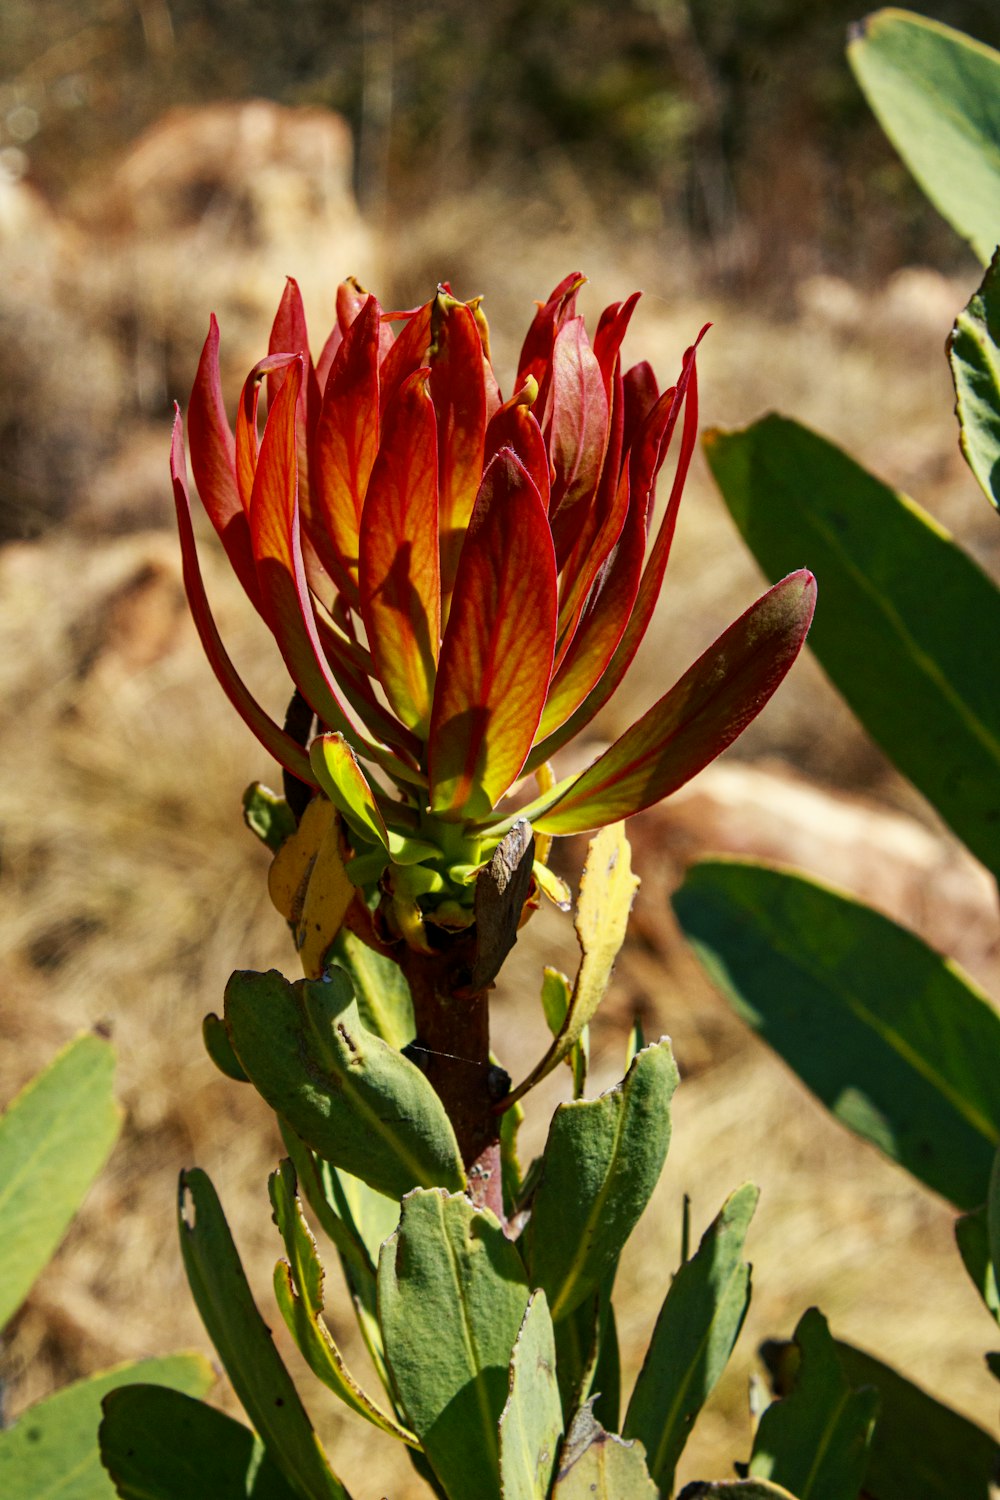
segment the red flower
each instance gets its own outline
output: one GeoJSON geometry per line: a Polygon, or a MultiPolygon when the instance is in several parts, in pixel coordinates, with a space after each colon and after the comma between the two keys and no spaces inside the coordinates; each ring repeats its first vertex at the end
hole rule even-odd
{"type": "Polygon", "coordinates": [[[461,303],[445,288],[415,312],[390,313],[350,282],[338,289],[336,325],[314,366],[297,285],[289,282],[271,333],[270,354],[248,375],[232,432],[225,414],[219,377],[217,324],[213,318],[187,412],[192,465],[199,494],[240,580],[277,642],[296,686],[322,729],[308,753],[248,693],[221,644],[207,603],[195,552],[180,417],[175,424],[172,469],[189,599],[208,656],[226,693],[262,743],[292,775],[327,792],[345,815],[357,854],[374,853],[358,874],[392,863],[472,871],[512,822],[503,800],[524,775],[540,773],[540,794],[522,810],[540,835],[577,833],[628,816],[674,791],[718,754],[762,708],[799,652],[811,619],[816,584],[808,572],[794,573],[759,599],[648,712],[587,770],[555,786],[543,770],[549,758],[585,727],[618,687],[649,624],[662,582],[697,430],[696,345],[686,351],[676,383],[661,394],[648,363],[622,371],[619,350],[639,294],[604,310],[591,343],[574,303],[583,278],[572,274],[538,309],[524,343],[512,395],[504,402],[491,366],[488,333],[478,302],[461,303]],[[658,521],[654,515],[655,480],[672,444],[677,450],[674,478],[658,521]],[[269,410],[258,446],[258,392],[266,378],[269,410]]]}

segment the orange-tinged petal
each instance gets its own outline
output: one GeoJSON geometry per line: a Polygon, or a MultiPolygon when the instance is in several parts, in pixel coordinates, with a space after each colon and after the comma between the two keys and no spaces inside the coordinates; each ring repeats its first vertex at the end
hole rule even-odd
{"type": "Polygon", "coordinates": [[[652,617],[668,561],[681,496],[697,437],[698,409],[695,355],[703,330],[695,344],[686,352],[677,386],[663,395],[643,425],[650,433],[658,432],[655,454],[650,458],[653,445],[644,449],[640,431],[630,462],[630,482],[633,504],[641,501],[642,485],[651,486],[665,453],[682,407],[684,414],[681,445],[669,499],[651,552],[645,566],[632,610],[616,651],[591,692],[562,726],[537,743],[528,762],[529,771],[547,760],[589,723],[617,689],[634,657],[652,617]]]}
{"type": "Polygon", "coordinates": [[[269,716],[248,690],[236,671],[222,643],[209,606],[199,566],[185,475],[186,465],[181,416],[176,411],[171,448],[171,471],[181,547],[184,583],[193,618],[208,660],[220,684],[233,706],[264,747],[283,766],[301,781],[313,786],[318,784],[304,749],[269,716]]]}
{"type": "Polygon", "coordinates": [[[375,748],[360,739],[340,703],[334,682],[323,656],[302,557],[298,520],[296,441],[296,409],[304,362],[300,358],[290,367],[270,413],[262,441],[251,501],[250,526],[259,580],[268,620],[293,680],[323,724],[346,734],[354,745],[363,747],[366,753],[375,753],[375,748]]]}
{"type": "Polygon", "coordinates": [[[438,439],[438,483],[442,594],[448,596],[452,590],[464,536],[482,476],[486,413],[483,345],[472,308],[440,292],[431,312],[431,334],[429,391],[436,415],[438,439]]]}
{"type": "Polygon", "coordinates": [[[520,388],[530,375],[541,386],[551,358],[554,340],[563,322],[575,315],[576,295],[586,279],[582,273],[571,273],[559,283],[545,303],[537,305],[537,311],[522,346],[515,385],[520,388]]]}
{"type": "Polygon", "coordinates": [[[437,479],[438,462],[435,418],[423,368],[409,376],[385,411],[379,451],[370,476],[361,525],[359,573],[360,608],[377,673],[392,707],[402,722],[424,736],[429,725],[439,647],[441,617],[437,479]]]}
{"type": "Polygon", "coordinates": [[[677,790],[726,748],[761,711],[788,671],[804,642],[814,612],[816,589],[814,577],[803,569],[778,583],[732,624],[668,692],[545,811],[530,818],[537,833],[565,835],[591,830],[633,815],[677,790]]]}
{"type": "Polygon", "coordinates": [[[557,557],[561,567],[570,552],[580,525],[578,507],[592,500],[599,484],[607,446],[610,410],[603,375],[586,333],[583,319],[577,316],[563,325],[554,343],[550,373],[539,394],[545,416],[542,423],[554,472],[550,502],[550,515],[557,557]]]}
{"type": "Polygon", "coordinates": [[[219,366],[219,327],[213,313],[190,399],[187,418],[192,450],[192,471],[201,501],[221,540],[234,571],[257,609],[261,607],[249,529],[237,482],[235,441],[225,412],[219,366]]]}
{"type": "MultiPolygon", "coordinates": [[[[305,310],[299,287],[294,278],[289,277],[270,332],[268,354],[291,354],[304,356],[306,374],[300,390],[300,411],[306,419],[302,434],[315,422],[319,401],[319,388],[310,352],[305,310]]],[[[280,366],[268,373],[268,407],[273,404],[284,378],[279,374],[280,366]]]]}
{"type": "Polygon", "coordinates": [[[349,327],[329,373],[314,442],[313,484],[310,494],[309,532],[328,572],[355,607],[358,603],[358,563],[360,522],[367,487],[378,446],[379,432],[379,387],[380,309],[374,297],[369,298],[349,327]]]}
{"type": "Polygon", "coordinates": [[[610,397],[612,381],[618,364],[618,358],[622,342],[629,326],[633,312],[642,294],[635,291],[624,303],[614,304],[605,309],[600,318],[593,342],[594,352],[605,380],[605,385],[610,397]]]}
{"type": "Polygon", "coordinates": [[[532,380],[494,413],[489,422],[485,436],[483,465],[484,471],[503,448],[511,448],[526,469],[541,497],[547,515],[549,508],[550,482],[549,461],[544,439],[532,406],[537,396],[537,384],[532,380]]]}
{"type": "Polygon", "coordinates": [[[444,816],[484,817],[519,775],[534,737],[548,685],[554,649],[557,601],[555,560],[544,504],[528,473],[513,452],[502,449],[485,474],[464,544],[442,651],[432,718],[428,756],[432,811],[444,816]]]}
{"type": "Polygon", "coordinates": [[[383,414],[388,404],[405,381],[419,369],[425,367],[430,338],[430,323],[432,303],[428,302],[412,313],[383,358],[380,367],[380,403],[383,414]]]}
{"type": "Polygon", "coordinates": [[[260,386],[264,376],[277,369],[285,369],[296,360],[295,354],[280,354],[266,357],[255,365],[245,381],[237,411],[235,443],[236,471],[240,500],[245,511],[249,516],[250,502],[259,453],[258,415],[260,386]]]}

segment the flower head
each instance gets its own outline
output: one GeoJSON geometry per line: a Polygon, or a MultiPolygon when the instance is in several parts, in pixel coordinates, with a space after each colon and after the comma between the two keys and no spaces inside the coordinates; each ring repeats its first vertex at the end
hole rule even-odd
{"type": "Polygon", "coordinates": [[[389,313],[352,282],[337,291],[337,323],[314,365],[299,290],[290,280],[272,330],[269,355],[249,373],[231,430],[220,391],[218,327],[212,319],[187,414],[192,466],[199,494],[243,586],[277,642],[297,691],[315,716],[317,733],[303,745],[252,698],[226,654],[209,611],[194,544],[180,416],[175,425],[172,466],[189,601],[209,659],[227,694],[258,738],[290,774],[327,795],[345,822],[353,884],[382,890],[417,917],[411,936],[427,916],[454,926],[470,920],[474,875],[517,816],[526,816],[541,838],[593,829],[648,807],[683,784],[737,736],[769,698],[799,651],[811,618],[815,583],[805,571],[790,576],[758,600],[646,714],[586,770],[557,783],[548,760],[593,719],[619,685],[649,624],[664,575],[697,427],[696,342],[684,355],[676,382],[661,393],[648,363],[622,371],[620,349],[639,294],[604,310],[591,342],[575,304],[582,277],[571,274],[538,309],[525,339],[511,395],[504,400],[491,364],[488,330],[478,299],[462,303],[443,285],[432,300],[411,312],[389,313]],[[659,518],[653,513],[656,478],[672,446],[677,451],[671,486],[659,518]],[[534,774],[538,795],[513,812],[509,798],[534,774]],[[269,410],[260,436],[258,394],[266,382],[269,410]]]}

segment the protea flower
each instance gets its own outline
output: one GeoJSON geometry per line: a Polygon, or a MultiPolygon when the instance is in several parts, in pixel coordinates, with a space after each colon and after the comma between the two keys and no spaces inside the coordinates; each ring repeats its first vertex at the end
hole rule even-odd
{"type": "Polygon", "coordinates": [[[559,781],[548,761],[589,723],[617,689],[649,625],[665,571],[697,428],[696,346],[685,351],[676,383],[661,393],[648,363],[622,371],[619,351],[639,294],[604,310],[591,343],[574,305],[583,277],[570,275],[535,312],[508,400],[499,391],[479,300],[459,302],[446,285],[414,312],[387,313],[353,282],[339,287],[336,325],[314,365],[299,290],[290,280],[271,331],[270,352],[247,377],[232,432],[225,414],[219,374],[219,331],[213,317],[187,412],[192,466],[199,494],[243,586],[277,642],[297,690],[316,718],[304,744],[254,701],[225,653],[209,610],[196,556],[179,413],[174,432],[172,467],[188,597],[206,652],[225,692],[264,746],[294,778],[324,793],[341,815],[347,875],[370,897],[380,888],[391,927],[417,947],[427,942],[426,921],[459,928],[471,921],[474,876],[518,816],[528,818],[538,838],[537,881],[558,896],[542,860],[548,837],[594,829],[637,812],[677,789],[728,745],[759,712],[799,652],[812,616],[815,585],[807,571],[791,575],[756,601],[648,712],[586,770],[559,781]],[[658,522],[654,512],[655,481],[673,442],[678,452],[670,491],[658,522]],[[258,441],[258,392],[266,379],[269,411],[258,441]]]}

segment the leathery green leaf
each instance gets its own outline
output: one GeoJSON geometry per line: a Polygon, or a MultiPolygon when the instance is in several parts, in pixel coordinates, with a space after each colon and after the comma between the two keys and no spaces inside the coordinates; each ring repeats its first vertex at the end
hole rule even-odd
{"type": "Polygon", "coordinates": [[[210,1496],[212,1500],[301,1500],[301,1492],[291,1486],[251,1428],[212,1407],[179,1392],[149,1385],[129,1385],[115,1391],[105,1402],[105,1416],[100,1428],[101,1456],[117,1487],[107,1491],[126,1500],[191,1500],[195,1496],[210,1496]]]}
{"type": "Polygon", "coordinates": [[[526,1235],[526,1253],[532,1284],[545,1289],[554,1323],[562,1319],[592,1293],[613,1265],[646,1205],[660,1175],[670,1141],[670,1102],[679,1079],[668,1038],[639,1052],[623,1081],[595,1100],[578,1100],[559,1106],[552,1120],[526,1235]]]}
{"type": "Polygon", "coordinates": [[[883,129],[930,200],[986,264],[1000,241],[1000,53],[938,22],[902,10],[887,8],[875,13],[855,26],[847,54],[855,75],[883,129]]]}
{"type": "Polygon", "coordinates": [[[83,1035],[72,1042],[17,1095],[0,1118],[0,1224],[0,1328],[12,1316],[55,1251],[92,1182],[104,1164],[118,1135],[122,1113],[113,1095],[114,1053],[109,1043],[94,1035],[83,1035]]]}
{"type": "Polygon", "coordinates": [[[465,1177],[452,1126],[434,1089],[416,1066],[362,1026],[348,975],[333,967],[321,981],[291,984],[279,973],[235,972],[226,989],[225,1019],[237,1056],[258,1091],[314,1151],[397,1201],[414,1185],[463,1188],[465,1177]]]}
{"type": "Polygon", "coordinates": [[[559,1470],[552,1491],[552,1500],[656,1500],[658,1491],[647,1470],[643,1446],[636,1440],[627,1441],[605,1431],[593,1416],[589,1406],[584,1405],[574,1417],[559,1461],[559,1470]]]}
{"type": "Polygon", "coordinates": [[[581,775],[571,780],[558,795],[544,798],[536,815],[531,805],[523,811],[539,834],[564,835],[586,831],[614,819],[624,819],[650,806],[682,787],[733,742],[762,710],[784,678],[799,653],[812,620],[816,594],[815,578],[804,568],[789,575],[762,596],[714,642],[661,699],[581,775]]]}
{"type": "Polygon", "coordinates": [[[868,907],[809,878],[747,861],[706,861],[692,868],[673,902],[680,924],[706,969],[740,1015],[762,1035],[841,1121],[963,1210],[985,1201],[1000,1130],[1000,1079],[994,1062],[1000,1054],[1000,1014],[958,969],[904,929],[868,907]]]}
{"type": "Polygon", "coordinates": [[[949,357],[956,394],[961,447],[970,468],[992,504],[1000,509],[1000,254],[998,250],[980,287],[956,321],[949,343],[949,357]]]}
{"type": "Polygon", "coordinates": [[[992,1166],[987,1203],[987,1226],[990,1257],[996,1284],[1000,1287],[1000,1149],[998,1149],[992,1166]]]}
{"type": "MultiPolygon", "coordinates": [[[[582,876],[574,928],[583,954],[571,997],[559,1028],[548,1051],[524,1081],[508,1095],[504,1106],[510,1107],[559,1064],[573,1049],[602,1001],[626,933],[629,914],[639,882],[631,870],[630,849],[622,822],[605,826],[590,843],[582,876]]],[[[548,1011],[554,1018],[565,999],[558,993],[560,976],[554,970],[547,973],[545,985],[549,987],[548,1011]]]]}
{"type": "Polygon", "coordinates": [[[942,528],[908,499],[890,489],[835,446],[793,421],[772,414],[740,432],[706,434],[704,442],[709,465],[739,530],[766,574],[807,557],[822,581],[823,599],[809,642],[825,671],[874,739],[988,869],[1000,873],[1000,631],[1000,591],[942,528]],[[975,621],[976,651],[969,651],[969,621],[975,621]]]}
{"type": "Polygon", "coordinates": [[[842,1368],[824,1317],[812,1308],[801,1319],[794,1336],[802,1359],[791,1391],[766,1409],[757,1428],[749,1468],[750,1475],[782,1484],[801,1500],[856,1500],[864,1478],[878,1405],[878,1393],[869,1385],[855,1391],[842,1368]]]}
{"type": "Polygon", "coordinates": [[[508,1395],[508,1370],[512,1350],[528,1304],[529,1288],[519,1255],[492,1214],[476,1210],[465,1196],[417,1189],[403,1199],[399,1230],[382,1248],[378,1274],[379,1310],[387,1360],[401,1408],[450,1500],[500,1500],[498,1423],[508,1395]]]}
{"type": "Polygon", "coordinates": [[[214,1187],[207,1175],[197,1169],[181,1173],[178,1218],[182,1255],[190,1287],[206,1329],[236,1393],[269,1454],[303,1500],[347,1500],[347,1493],[333,1474],[293,1382],[274,1345],[271,1333],[258,1311],[214,1187]]]}
{"type": "Polygon", "coordinates": [[[864,1492],[877,1500],[973,1500],[991,1500],[1000,1452],[994,1436],[933,1398],[890,1367],[840,1340],[834,1342],[838,1359],[851,1385],[873,1387],[879,1395],[879,1412],[864,1480],[864,1492]]]}
{"type": "Polygon", "coordinates": [[[127,1363],[74,1382],[26,1409],[13,1425],[0,1431],[0,1493],[14,1500],[112,1500],[116,1492],[101,1463],[97,1437],[102,1401],[110,1392],[133,1382],[153,1382],[201,1397],[213,1386],[215,1377],[207,1359],[193,1352],[127,1363]]]}
{"type": "Polygon", "coordinates": [[[987,1211],[985,1206],[974,1212],[960,1217],[955,1221],[955,1233],[957,1245],[964,1265],[968,1273],[988,1310],[996,1320],[1000,1323],[1000,1289],[990,1253],[987,1211]]]}
{"type": "Polygon", "coordinates": [[[500,1487],[503,1500],[534,1500],[549,1493],[564,1425],[555,1369],[556,1355],[553,1328],[544,1292],[539,1290],[532,1294],[512,1352],[508,1397],[499,1420],[500,1487]]]}
{"type": "Polygon", "coordinates": [[[695,1419],[724,1370],[743,1323],[750,1300],[750,1267],[742,1258],[744,1239],[759,1196],[757,1188],[747,1183],[732,1194],[704,1236],[696,1254],[680,1268],[665,1298],[630,1402],[623,1430],[625,1437],[638,1437],[646,1447],[649,1471],[663,1494],[672,1494],[675,1469],[695,1419]]]}
{"type": "Polygon", "coordinates": [[[378,953],[342,927],[328,955],[329,960],[346,970],[351,979],[362,1024],[399,1051],[415,1038],[415,1027],[411,995],[406,979],[397,963],[378,953]]]}
{"type": "Polygon", "coordinates": [[[418,1440],[364,1391],[348,1370],[323,1317],[325,1275],[313,1237],[305,1221],[296,1190],[296,1174],[291,1162],[285,1159],[269,1179],[269,1190],[278,1228],[284,1242],[288,1261],[279,1261],[275,1269],[274,1284],[276,1300],[286,1324],[313,1373],[351,1408],[383,1431],[415,1446],[418,1440]]]}

